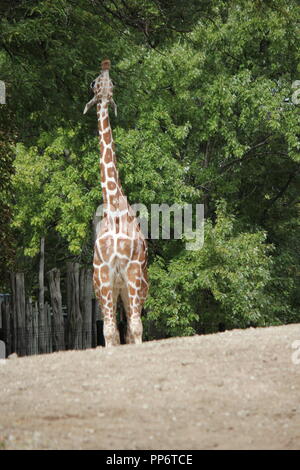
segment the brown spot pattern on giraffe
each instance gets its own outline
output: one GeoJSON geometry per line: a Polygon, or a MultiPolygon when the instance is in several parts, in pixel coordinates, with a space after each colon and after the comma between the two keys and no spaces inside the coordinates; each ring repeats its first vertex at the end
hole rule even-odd
{"type": "Polygon", "coordinates": [[[119,238],[117,241],[117,252],[121,254],[119,255],[126,256],[129,258],[131,250],[131,241],[127,239],[125,239],[119,238]]]}
{"type": "Polygon", "coordinates": [[[112,152],[110,148],[107,148],[105,153],[104,160],[105,163],[110,163],[112,160],[112,152]]]}
{"type": "Polygon", "coordinates": [[[109,127],[109,120],[107,116],[103,121],[102,128],[104,130],[109,127]]]}
{"type": "Polygon", "coordinates": [[[108,167],[107,170],[107,174],[109,178],[114,178],[116,180],[117,175],[116,171],[114,167],[108,167]]]}
{"type": "Polygon", "coordinates": [[[104,262],[108,262],[110,259],[114,251],[114,247],[113,242],[112,240],[111,243],[109,239],[103,239],[105,240],[101,240],[100,245],[101,257],[104,262]]]}
{"type": "Polygon", "coordinates": [[[107,146],[110,143],[112,138],[111,132],[110,130],[108,131],[103,133],[103,139],[107,146]]]}
{"type": "Polygon", "coordinates": [[[100,267],[100,278],[102,282],[108,282],[109,280],[109,269],[107,265],[104,265],[100,267]]]}
{"type": "Polygon", "coordinates": [[[136,262],[131,262],[128,267],[127,269],[127,273],[129,281],[134,282],[136,281],[136,277],[139,277],[141,273],[140,270],[140,264],[136,262]]]}

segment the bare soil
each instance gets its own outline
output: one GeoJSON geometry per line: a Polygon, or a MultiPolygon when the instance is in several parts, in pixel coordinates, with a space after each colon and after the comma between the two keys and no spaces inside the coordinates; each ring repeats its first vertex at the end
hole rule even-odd
{"type": "Polygon", "coordinates": [[[293,343],[300,338],[300,324],[277,327],[229,331],[212,335],[180,338],[149,342],[141,345],[125,345],[109,349],[101,348],[83,351],[72,351],[20,358],[13,357],[0,363],[0,448],[5,449],[191,449],[300,449],[300,364],[292,360],[293,343]]]}

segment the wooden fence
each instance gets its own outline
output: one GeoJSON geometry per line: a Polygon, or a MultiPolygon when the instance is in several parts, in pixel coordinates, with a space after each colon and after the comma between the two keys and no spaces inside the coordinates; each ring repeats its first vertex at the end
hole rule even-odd
{"type": "Polygon", "coordinates": [[[61,288],[61,277],[59,269],[53,269],[46,275],[49,287],[49,302],[41,302],[42,297],[37,301],[32,301],[31,297],[26,297],[24,273],[11,273],[11,295],[0,296],[0,327],[1,339],[5,342],[7,356],[14,352],[21,356],[27,355],[47,353],[55,351],[70,349],[84,349],[94,347],[100,344],[104,344],[102,333],[102,323],[100,319],[99,310],[93,294],[92,279],[92,271],[81,267],[76,263],[68,263],[66,281],[66,299],[62,299],[61,288]]]}

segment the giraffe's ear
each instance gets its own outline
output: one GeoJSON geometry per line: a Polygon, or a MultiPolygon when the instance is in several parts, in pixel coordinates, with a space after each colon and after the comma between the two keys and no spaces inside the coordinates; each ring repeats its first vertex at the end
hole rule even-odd
{"type": "Polygon", "coordinates": [[[88,113],[87,112],[96,102],[97,100],[95,95],[85,106],[83,113],[84,114],[88,113]]]}

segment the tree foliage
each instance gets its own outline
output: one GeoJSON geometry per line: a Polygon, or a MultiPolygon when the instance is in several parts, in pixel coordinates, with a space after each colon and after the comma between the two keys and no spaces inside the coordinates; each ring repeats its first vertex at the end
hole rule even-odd
{"type": "Polygon", "coordinates": [[[272,248],[265,243],[266,236],[264,232],[249,233],[236,230],[236,220],[231,216],[227,216],[225,203],[219,203],[217,210],[217,217],[214,226],[209,220],[205,226],[205,235],[203,248],[199,252],[183,250],[168,263],[161,257],[157,257],[150,267],[151,285],[152,292],[148,300],[149,311],[148,320],[155,323],[157,329],[168,335],[191,334],[200,331],[214,331],[222,325],[229,327],[243,327],[253,325],[264,325],[276,322],[269,304],[270,298],[266,293],[266,289],[270,280],[270,271],[272,260],[268,255],[272,248]]]}

